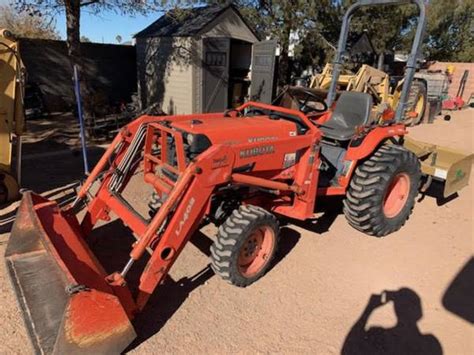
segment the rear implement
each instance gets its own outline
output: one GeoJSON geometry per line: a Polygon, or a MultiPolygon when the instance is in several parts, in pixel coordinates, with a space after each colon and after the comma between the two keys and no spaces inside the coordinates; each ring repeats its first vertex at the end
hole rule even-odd
{"type": "Polygon", "coordinates": [[[472,162],[474,158],[474,154],[468,154],[464,152],[450,148],[422,142],[409,138],[405,138],[404,143],[405,148],[413,152],[419,159],[421,163],[421,169],[428,179],[427,183],[424,188],[426,190],[433,179],[444,183],[443,195],[445,198],[452,195],[468,185],[471,173],[472,162]]]}
{"type": "Polygon", "coordinates": [[[23,101],[25,82],[25,69],[21,60],[19,50],[19,43],[12,33],[5,29],[0,29],[0,205],[9,201],[13,201],[19,197],[19,187],[21,175],[21,135],[23,134],[25,118],[23,108],[23,101]]]}

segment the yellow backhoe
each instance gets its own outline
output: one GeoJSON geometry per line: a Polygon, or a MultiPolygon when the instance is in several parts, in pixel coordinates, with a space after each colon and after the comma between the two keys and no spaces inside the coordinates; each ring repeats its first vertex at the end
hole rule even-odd
{"type": "MultiPolygon", "coordinates": [[[[399,103],[404,80],[400,80],[395,87],[391,87],[390,82],[390,78],[388,74],[371,66],[363,64],[356,73],[344,69],[340,75],[338,81],[338,91],[347,91],[364,92],[372,95],[374,100],[374,110],[380,113],[389,107],[395,110],[399,103]]],[[[417,79],[415,74],[409,93],[405,112],[404,123],[408,125],[414,125],[418,124],[422,121],[427,104],[427,89],[423,81],[417,79]]],[[[328,63],[320,74],[315,75],[312,79],[310,84],[310,88],[317,89],[328,90],[330,86],[332,77],[333,65],[328,63]]]]}
{"type": "Polygon", "coordinates": [[[25,70],[19,55],[19,46],[14,36],[7,29],[0,29],[0,205],[8,201],[14,200],[18,197],[19,187],[19,182],[21,174],[21,135],[23,131],[25,122],[23,104],[25,76],[25,70]]]}

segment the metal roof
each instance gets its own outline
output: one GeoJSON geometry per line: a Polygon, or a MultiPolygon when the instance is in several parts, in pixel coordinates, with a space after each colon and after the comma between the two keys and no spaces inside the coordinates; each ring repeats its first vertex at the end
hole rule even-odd
{"type": "Polygon", "coordinates": [[[184,37],[196,35],[200,31],[207,25],[228,9],[232,8],[250,29],[253,33],[253,30],[245,21],[236,7],[231,4],[216,4],[214,5],[184,9],[171,10],[169,11],[143,30],[137,33],[134,37],[184,37]]]}

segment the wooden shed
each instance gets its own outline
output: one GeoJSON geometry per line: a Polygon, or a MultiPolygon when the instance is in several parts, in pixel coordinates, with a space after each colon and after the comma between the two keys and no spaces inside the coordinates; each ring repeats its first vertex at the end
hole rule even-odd
{"type": "Polygon", "coordinates": [[[258,42],[258,37],[241,15],[234,5],[213,5],[183,10],[171,10],[135,36],[136,41],[139,93],[143,107],[158,103],[166,113],[175,114],[222,111],[242,103],[249,90],[252,60],[263,64],[254,63],[254,79],[260,82],[260,90],[253,88],[259,96],[253,98],[265,101],[271,100],[272,80],[269,74],[273,77],[276,42],[258,42]]]}

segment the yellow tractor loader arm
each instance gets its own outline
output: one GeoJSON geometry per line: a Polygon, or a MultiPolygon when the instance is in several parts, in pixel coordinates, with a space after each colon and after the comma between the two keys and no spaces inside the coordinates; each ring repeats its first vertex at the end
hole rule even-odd
{"type": "Polygon", "coordinates": [[[0,29],[0,204],[16,199],[18,197],[20,169],[21,143],[20,137],[23,132],[25,120],[24,116],[23,103],[25,75],[25,71],[19,53],[19,45],[15,38],[8,30],[0,29]],[[17,169],[13,172],[13,165],[14,147],[15,139],[18,150],[16,154],[17,161],[16,165],[17,169]]]}
{"type": "MultiPolygon", "coordinates": [[[[365,64],[360,67],[356,74],[346,69],[339,75],[338,82],[338,91],[345,91],[364,92],[372,95],[374,100],[374,116],[389,107],[395,110],[399,103],[400,94],[403,84],[403,80],[398,83],[396,87],[392,92],[390,88],[390,78],[388,74],[371,66],[365,64]]],[[[427,103],[426,88],[419,82],[416,79],[412,84],[408,99],[407,108],[404,122],[408,125],[414,125],[420,123],[423,117],[427,103]]],[[[316,74],[312,79],[310,84],[310,88],[328,90],[330,86],[332,77],[333,64],[327,63],[320,74],[316,74]]]]}

